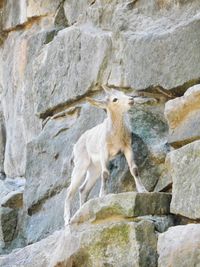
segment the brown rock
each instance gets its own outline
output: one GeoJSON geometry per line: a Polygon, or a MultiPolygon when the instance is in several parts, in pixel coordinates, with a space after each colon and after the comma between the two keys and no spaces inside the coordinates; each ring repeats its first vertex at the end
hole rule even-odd
{"type": "Polygon", "coordinates": [[[198,139],[200,139],[200,123],[199,125],[200,117],[200,85],[195,85],[186,91],[184,96],[168,101],[165,106],[165,115],[169,125],[169,136],[168,140],[171,145],[176,148],[181,147],[181,146],[198,139]]]}

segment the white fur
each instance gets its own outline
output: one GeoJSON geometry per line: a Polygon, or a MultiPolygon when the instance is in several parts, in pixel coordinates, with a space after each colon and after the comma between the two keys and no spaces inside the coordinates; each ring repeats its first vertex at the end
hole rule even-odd
{"type": "Polygon", "coordinates": [[[79,186],[80,194],[80,206],[86,201],[91,190],[100,176],[101,178],[101,187],[99,196],[101,197],[106,194],[106,181],[109,177],[108,162],[120,152],[124,153],[131,173],[135,179],[136,187],[138,192],[147,192],[141,181],[137,173],[137,167],[134,161],[131,143],[131,133],[125,122],[125,114],[130,109],[134,102],[133,98],[117,90],[110,90],[108,91],[106,87],[103,87],[106,92],[106,98],[103,100],[96,100],[88,98],[87,99],[91,104],[107,110],[107,118],[100,124],[87,131],[82,135],[74,146],[73,151],[74,168],[72,174],[71,183],[67,191],[67,195],[65,203],[65,208],[64,217],[66,226],[70,220],[70,203],[79,186]],[[85,177],[85,179],[82,185],[80,185],[85,177]]]}

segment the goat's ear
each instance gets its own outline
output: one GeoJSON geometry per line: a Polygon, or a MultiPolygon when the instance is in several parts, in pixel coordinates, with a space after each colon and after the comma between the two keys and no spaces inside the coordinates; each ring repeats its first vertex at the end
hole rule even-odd
{"type": "Polygon", "coordinates": [[[105,85],[102,85],[102,87],[106,94],[110,95],[111,91],[111,89],[105,85]]]}
{"type": "Polygon", "coordinates": [[[96,100],[92,98],[88,97],[86,97],[86,101],[88,101],[91,105],[101,108],[105,109],[106,107],[106,103],[107,105],[106,101],[102,100],[96,100]]]}

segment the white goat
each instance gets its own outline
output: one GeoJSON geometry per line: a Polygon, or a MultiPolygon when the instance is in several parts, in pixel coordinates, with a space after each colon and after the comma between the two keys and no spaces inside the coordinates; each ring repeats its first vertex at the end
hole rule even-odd
{"type": "Polygon", "coordinates": [[[115,90],[108,90],[104,85],[103,88],[106,93],[106,98],[103,100],[96,100],[89,98],[86,100],[91,104],[107,111],[107,118],[100,124],[88,130],[82,135],[74,146],[73,151],[74,168],[72,174],[70,187],[68,187],[64,214],[65,224],[67,225],[70,220],[70,203],[73,197],[86,174],[86,178],[85,180],[79,189],[80,195],[80,207],[86,200],[91,190],[100,176],[101,179],[100,197],[106,194],[106,181],[109,177],[108,165],[109,161],[115,157],[119,152],[123,152],[128,163],[130,171],[135,180],[136,187],[138,192],[147,192],[140,179],[138,173],[138,169],[134,161],[131,143],[132,143],[131,133],[126,125],[124,117],[125,113],[129,110],[134,103],[134,98],[126,95],[122,92],[115,90]]]}

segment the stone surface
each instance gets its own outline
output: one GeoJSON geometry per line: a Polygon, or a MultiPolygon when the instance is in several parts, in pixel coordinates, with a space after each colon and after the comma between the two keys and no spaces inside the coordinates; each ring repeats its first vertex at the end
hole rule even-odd
{"type": "Polygon", "coordinates": [[[0,205],[4,207],[15,208],[21,208],[23,205],[23,194],[25,183],[25,179],[23,178],[17,178],[13,179],[9,178],[7,178],[3,181],[0,180],[0,205]]]}
{"type": "Polygon", "coordinates": [[[160,177],[154,189],[155,192],[171,192],[172,186],[171,168],[170,163],[170,158],[167,156],[166,155],[164,167],[163,170],[163,172],[160,177]]]}
{"type": "Polygon", "coordinates": [[[49,17],[51,18],[46,18],[46,23],[53,23],[53,16],[55,15],[58,8],[61,5],[62,1],[44,0],[46,1],[24,0],[15,1],[13,0],[6,0],[4,5],[3,6],[3,29],[6,31],[10,31],[18,27],[23,26],[28,23],[30,19],[35,19],[38,17],[49,17]]]}
{"type": "Polygon", "coordinates": [[[52,42],[42,51],[37,59],[40,63],[35,74],[35,81],[34,86],[36,89],[38,97],[37,100],[37,113],[42,117],[49,113],[53,109],[58,106],[61,106],[79,98],[90,90],[101,78],[102,69],[110,52],[111,44],[110,34],[102,31],[91,28],[81,29],[77,27],[70,27],[59,32],[52,42]],[[51,65],[47,64],[51,61],[51,65]]]}
{"type": "Polygon", "coordinates": [[[162,233],[168,230],[168,228],[173,226],[176,225],[176,217],[172,215],[161,216],[157,215],[147,215],[145,216],[137,217],[136,220],[142,220],[149,221],[153,223],[155,227],[155,229],[158,233],[162,233]]]}
{"type": "Polygon", "coordinates": [[[200,85],[198,84],[188,89],[184,95],[184,96],[168,101],[165,106],[165,115],[167,119],[169,126],[169,136],[168,140],[171,145],[176,148],[193,141],[200,139],[200,128],[199,124],[200,114],[200,85]]]}
{"type": "Polygon", "coordinates": [[[19,210],[22,209],[23,205],[23,193],[24,189],[25,179],[21,178],[17,178],[13,179],[9,178],[4,179],[6,180],[0,180],[0,254],[5,253],[5,252],[17,235],[18,231],[17,226],[18,222],[19,210]]]}
{"type": "Polygon", "coordinates": [[[155,266],[157,258],[156,247],[156,243],[157,239],[154,231],[154,227],[152,223],[145,221],[137,223],[131,222],[119,222],[93,226],[85,231],[75,232],[71,229],[70,233],[65,230],[55,232],[54,234],[34,244],[13,252],[9,255],[0,257],[0,265],[5,267],[12,266],[17,266],[30,267],[35,266],[39,267],[46,266],[67,266],[71,267],[74,266],[81,267],[85,266],[89,267],[98,266],[117,266],[121,267],[128,266],[155,266]],[[143,240],[147,240],[144,244],[143,240]]]}
{"type": "Polygon", "coordinates": [[[148,215],[165,215],[169,214],[170,207],[171,195],[163,193],[143,193],[125,192],[127,193],[116,194],[112,194],[108,195],[103,198],[99,198],[93,199],[84,204],[77,212],[71,220],[71,223],[81,223],[87,221],[94,222],[100,219],[105,219],[109,217],[113,217],[118,216],[122,218],[128,218],[141,216],[148,215]]]}
{"type": "Polygon", "coordinates": [[[27,0],[26,3],[27,4],[26,11],[27,17],[30,18],[34,17],[55,15],[56,12],[58,8],[62,1],[60,0],[56,1],[52,0],[38,0],[40,1],[32,0],[27,0]]]}
{"type": "Polygon", "coordinates": [[[23,219],[23,223],[22,224],[20,233],[25,239],[27,244],[31,244],[38,241],[52,233],[57,229],[61,229],[64,224],[64,220],[63,216],[64,210],[64,200],[66,196],[66,189],[63,189],[59,194],[58,192],[53,196],[48,198],[38,203],[27,211],[26,215],[23,219]]]}
{"type": "Polygon", "coordinates": [[[199,260],[200,254],[200,224],[190,224],[185,226],[177,226],[169,228],[167,232],[159,234],[158,243],[158,252],[159,256],[158,261],[158,267],[166,267],[170,266],[177,267],[181,267],[179,266],[186,267],[199,266],[200,262],[199,260]]]}
{"type": "MultiPolygon", "coordinates": [[[[130,127],[133,133],[133,150],[141,178],[147,189],[153,191],[167,190],[171,182],[171,170],[166,167],[165,158],[170,149],[167,143],[168,127],[163,113],[165,100],[180,95],[191,85],[199,83],[200,73],[200,0],[167,0],[135,1],[125,0],[99,1],[85,0],[81,1],[69,0],[62,1],[8,0],[4,2],[0,0],[0,23],[6,32],[0,29],[0,161],[1,182],[5,177],[26,177],[26,185],[22,204],[22,192],[17,189],[4,189],[5,183],[0,183],[1,204],[3,210],[10,209],[18,214],[17,229],[9,240],[18,235],[16,240],[12,241],[12,248],[35,242],[46,237],[63,226],[63,207],[72,168],[70,162],[72,146],[84,131],[101,122],[105,116],[105,112],[90,107],[85,101],[85,96],[101,97],[102,93],[99,89],[101,84],[113,86],[132,95],[139,94],[138,90],[148,93],[152,89],[152,97],[155,101],[135,105],[130,113],[130,127]],[[155,89],[163,88],[164,95],[159,99],[155,89]]],[[[127,164],[123,156],[120,155],[110,163],[111,177],[108,185],[110,194],[135,190],[134,178],[129,173],[127,164]]],[[[55,253],[56,242],[53,238],[48,241],[44,240],[43,251],[29,252],[30,246],[21,251],[16,259],[16,265],[44,264],[51,267],[51,259],[44,259],[49,250],[51,255],[55,253]],[[27,261],[22,255],[27,252],[30,256],[27,261]]],[[[156,230],[165,231],[171,222],[167,215],[158,218],[148,215],[149,219],[139,218],[137,222],[123,222],[121,227],[135,228],[139,223],[153,225],[155,219],[157,223],[156,230]]],[[[118,254],[116,259],[121,265],[119,249],[108,246],[107,257],[100,248],[98,265],[114,265],[112,255],[118,254]],[[101,262],[104,257],[105,264],[101,262]]],[[[80,258],[86,266],[94,266],[93,258],[88,259],[88,255],[84,249],[72,255],[74,266],[80,266],[80,258]]],[[[195,129],[193,134],[198,135],[196,124],[198,118],[196,108],[195,113],[189,112],[189,116],[184,125],[195,129]]],[[[191,193],[191,202],[199,198],[198,186],[194,188],[196,182],[192,180],[191,193]]],[[[196,154],[193,163],[188,162],[191,169],[186,170],[188,176],[195,177],[196,168],[191,165],[199,162],[196,154]]],[[[186,216],[199,217],[198,212],[189,205],[186,216]]],[[[91,192],[90,198],[99,195],[99,182],[91,192]]],[[[128,267],[132,263],[128,253],[124,252],[124,261],[128,267]]],[[[190,134],[184,126],[181,130],[181,138],[185,140],[185,136],[190,134]]],[[[72,215],[78,208],[77,197],[73,200],[72,215]]],[[[100,240],[104,235],[102,225],[97,230],[100,234],[96,238],[100,240]]],[[[138,263],[135,265],[154,266],[150,258],[150,262],[138,263]]],[[[65,241],[68,249],[72,237],[68,236],[65,241]]],[[[12,254],[5,259],[12,267],[12,254]]],[[[92,239],[93,231],[88,236],[88,244],[92,239]]],[[[68,261],[66,251],[62,250],[63,256],[68,261]]],[[[185,203],[181,198],[176,207],[185,203]]],[[[141,240],[149,240],[146,236],[142,235],[141,240]]],[[[189,99],[193,93],[183,96],[189,99]]],[[[152,206],[145,200],[147,208],[152,206]]],[[[121,251],[125,251],[126,247],[121,246],[121,251]]],[[[182,111],[177,113],[182,118],[182,111]]],[[[181,196],[186,194],[182,189],[181,196]]],[[[145,243],[141,249],[145,248],[145,243]]]]}
{"type": "Polygon", "coordinates": [[[0,253],[2,253],[3,249],[6,249],[8,245],[12,242],[15,236],[16,232],[17,223],[18,219],[18,213],[16,209],[15,209],[0,207],[0,253]]]}
{"type": "Polygon", "coordinates": [[[0,179],[4,179],[5,175],[4,170],[4,160],[5,154],[6,138],[6,134],[4,118],[2,110],[2,106],[0,112],[0,179]]]}
{"type": "Polygon", "coordinates": [[[133,149],[136,162],[138,166],[140,175],[142,180],[146,187],[148,191],[153,191],[156,184],[161,176],[165,174],[165,159],[166,155],[169,150],[169,147],[167,143],[168,126],[163,115],[163,104],[152,105],[147,105],[137,104],[130,112],[130,124],[133,134],[133,149]]]}
{"type": "Polygon", "coordinates": [[[188,217],[192,219],[200,219],[200,203],[199,199],[200,193],[200,178],[199,174],[200,158],[200,141],[196,141],[169,153],[168,158],[169,156],[169,162],[171,170],[172,182],[173,182],[172,191],[172,200],[170,209],[172,213],[179,214],[188,217]]]}
{"type": "Polygon", "coordinates": [[[26,13],[26,1],[24,0],[15,1],[13,0],[6,0],[8,1],[4,1],[4,8],[3,12],[4,12],[3,18],[4,18],[3,26],[4,30],[9,30],[16,27],[16,26],[24,24],[27,20],[26,13]]]}
{"type": "Polygon", "coordinates": [[[4,170],[7,176],[11,177],[24,176],[25,172],[26,158],[26,144],[36,136],[41,130],[41,122],[35,115],[35,92],[32,86],[32,75],[34,66],[32,60],[39,49],[44,43],[46,39],[46,33],[31,33],[26,31],[24,32],[11,32],[4,45],[4,48],[2,52],[1,76],[2,98],[2,107],[5,124],[6,134],[6,141],[4,165],[4,170]],[[7,68],[3,68],[6,64],[7,68]],[[12,79],[9,78],[11,74],[12,79]]]}
{"type": "MultiPolygon", "coordinates": [[[[41,266],[86,266],[88,267],[109,265],[122,267],[127,266],[156,266],[157,258],[156,245],[157,247],[157,236],[154,230],[163,231],[173,224],[173,219],[167,216],[162,217],[169,212],[170,195],[162,193],[148,193],[138,194],[129,192],[115,195],[108,195],[103,198],[91,200],[83,206],[75,216],[76,220],[63,230],[58,231],[44,239],[36,243],[14,251],[8,255],[0,256],[0,265],[5,266],[24,266],[22,267],[41,266]],[[138,215],[151,214],[158,214],[155,216],[144,216],[133,218],[138,215]],[[150,208],[147,203],[152,203],[150,208]]],[[[39,219],[38,224],[43,221],[39,219]]]]}
{"type": "Polygon", "coordinates": [[[66,16],[71,24],[75,23],[79,25],[87,24],[94,25],[94,27],[113,32],[112,38],[113,44],[108,67],[110,74],[107,82],[117,86],[121,85],[138,89],[148,88],[151,85],[159,85],[169,89],[183,84],[187,81],[200,77],[199,66],[199,44],[200,40],[199,23],[199,1],[189,1],[185,3],[172,1],[149,1],[148,4],[144,1],[137,1],[132,3],[128,0],[124,1],[113,1],[108,3],[104,1],[99,2],[83,1],[81,3],[75,1],[65,1],[65,8],[66,16]],[[187,53],[185,53],[185,47],[187,47],[187,53]]]}

